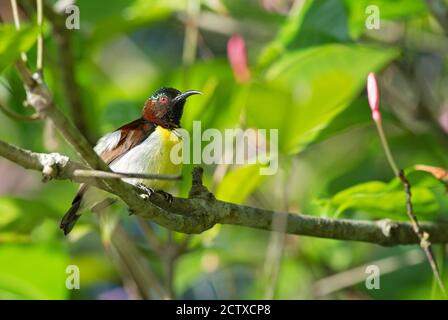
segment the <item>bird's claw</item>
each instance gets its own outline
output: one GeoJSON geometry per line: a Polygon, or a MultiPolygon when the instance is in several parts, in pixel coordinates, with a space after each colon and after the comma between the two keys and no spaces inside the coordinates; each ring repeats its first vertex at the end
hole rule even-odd
{"type": "Polygon", "coordinates": [[[156,190],[155,192],[159,194],[164,197],[165,201],[166,201],[170,204],[172,204],[173,200],[173,196],[169,193],[162,190],[156,190]]]}
{"type": "Polygon", "coordinates": [[[144,193],[141,196],[145,198],[149,198],[155,191],[152,189],[148,187],[142,183],[140,183],[136,186],[144,193]]]}
{"type": "Polygon", "coordinates": [[[169,193],[162,190],[156,190],[152,189],[141,183],[137,184],[136,186],[144,193],[140,195],[142,197],[146,199],[147,199],[153,195],[155,193],[157,193],[160,194],[170,205],[173,201],[173,196],[169,193]]]}

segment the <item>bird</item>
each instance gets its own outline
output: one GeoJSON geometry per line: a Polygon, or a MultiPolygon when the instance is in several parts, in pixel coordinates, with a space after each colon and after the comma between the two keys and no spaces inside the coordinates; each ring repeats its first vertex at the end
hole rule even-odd
{"type": "MultiPolygon", "coordinates": [[[[164,87],[158,90],[145,101],[140,118],[126,124],[100,138],[95,146],[94,150],[112,171],[130,173],[171,174],[175,175],[180,174],[182,164],[173,163],[170,158],[170,151],[173,146],[180,142],[180,136],[175,130],[181,128],[180,121],[182,117],[184,106],[188,97],[202,93],[195,90],[191,90],[183,92],[173,88],[164,87]]],[[[79,218],[84,211],[94,209],[96,205],[107,204],[108,194],[84,182],[79,188],[68,210],[63,217],[60,223],[60,228],[65,235],[69,234],[79,218]]],[[[127,178],[123,181],[145,188],[149,191],[161,192],[167,200],[173,199],[171,195],[162,190],[168,186],[169,182],[165,180],[144,180],[136,178],[127,178]]]]}

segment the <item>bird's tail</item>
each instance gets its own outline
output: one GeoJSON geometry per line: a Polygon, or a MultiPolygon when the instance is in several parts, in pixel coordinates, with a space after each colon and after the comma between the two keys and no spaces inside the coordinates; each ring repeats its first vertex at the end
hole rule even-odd
{"type": "Polygon", "coordinates": [[[62,229],[64,233],[64,235],[67,235],[73,228],[77,221],[81,215],[79,211],[84,193],[87,189],[86,185],[82,185],[72,202],[72,205],[63,217],[60,223],[60,229],[62,229]]]}
{"type": "Polygon", "coordinates": [[[60,229],[62,229],[64,233],[64,235],[67,235],[73,228],[78,219],[79,219],[80,215],[78,212],[80,206],[80,202],[75,202],[65,214],[62,219],[60,225],[60,229]]]}

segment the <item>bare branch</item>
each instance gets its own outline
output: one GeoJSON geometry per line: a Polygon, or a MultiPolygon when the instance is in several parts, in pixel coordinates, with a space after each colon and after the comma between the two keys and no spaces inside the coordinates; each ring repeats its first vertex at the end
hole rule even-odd
{"type": "Polygon", "coordinates": [[[406,267],[417,265],[426,261],[426,257],[420,249],[413,249],[403,254],[380,259],[381,260],[371,261],[363,265],[331,275],[317,281],[313,285],[313,289],[314,293],[317,298],[322,298],[338,291],[366,281],[366,268],[373,265],[378,267],[381,271],[382,276],[402,269],[406,267]]]}
{"type": "MultiPolygon", "coordinates": [[[[95,179],[93,184],[102,189],[118,195],[140,217],[152,219],[157,223],[171,230],[186,233],[200,233],[210,228],[217,223],[235,225],[267,230],[275,229],[274,220],[281,216],[287,221],[285,233],[323,238],[365,242],[387,246],[414,244],[419,244],[420,240],[414,231],[411,223],[386,220],[372,221],[341,219],[331,219],[292,213],[280,212],[229,203],[217,200],[207,190],[202,184],[202,168],[195,168],[193,175],[194,179],[189,198],[181,198],[175,197],[170,205],[159,194],[153,194],[146,202],[137,196],[140,201],[137,207],[133,207],[134,199],[128,199],[129,195],[122,195],[101,183],[102,179],[95,179]]],[[[25,168],[40,171],[50,175],[55,179],[68,179],[78,182],[85,182],[87,178],[74,177],[75,170],[87,170],[85,165],[72,161],[67,157],[57,154],[36,153],[13,146],[0,140],[0,155],[25,168]]],[[[431,243],[448,243],[448,223],[433,223],[420,223],[421,230],[431,235],[431,243]]],[[[134,192],[136,187],[128,185],[134,192]]]]}
{"type": "Polygon", "coordinates": [[[14,120],[19,121],[32,121],[39,120],[39,115],[36,113],[35,113],[31,115],[23,115],[15,112],[11,110],[2,104],[0,102],[0,109],[5,115],[14,120]]]}
{"type": "MultiPolygon", "coordinates": [[[[93,185],[116,195],[123,200],[133,213],[144,218],[151,219],[155,222],[171,230],[186,233],[200,233],[212,227],[217,223],[237,225],[267,230],[274,230],[293,234],[334,239],[366,242],[384,245],[419,244],[420,240],[413,229],[412,224],[405,222],[393,222],[388,220],[370,221],[339,219],[331,219],[284,212],[275,212],[270,210],[238,205],[217,200],[202,184],[202,168],[196,168],[193,172],[193,182],[188,199],[182,198],[174,198],[172,203],[167,203],[162,196],[156,193],[150,194],[140,194],[141,190],[119,179],[110,179],[106,180],[93,178],[93,185]],[[278,230],[273,222],[280,218],[286,220],[286,230],[278,230]]],[[[110,172],[108,167],[93,150],[83,135],[73,126],[54,104],[51,93],[37,72],[29,79],[30,73],[24,64],[18,62],[16,66],[24,82],[27,95],[27,103],[35,109],[41,117],[50,120],[53,124],[86,162],[94,169],[110,172]]],[[[65,157],[63,161],[59,161],[56,166],[41,163],[38,157],[30,157],[30,151],[20,149],[3,143],[0,147],[0,154],[26,167],[44,171],[45,175],[54,178],[60,178],[65,174],[68,179],[76,179],[73,175],[74,163],[65,157]],[[9,155],[6,151],[14,151],[15,155],[9,155]]],[[[421,230],[429,234],[433,243],[448,243],[448,223],[421,223],[421,230]]],[[[84,170],[89,168],[76,168],[84,170]]]]}
{"type": "Polygon", "coordinates": [[[78,129],[72,126],[69,121],[55,105],[51,94],[40,75],[38,73],[32,74],[27,68],[23,62],[19,60],[16,64],[16,68],[24,82],[27,95],[27,104],[35,109],[41,117],[51,120],[53,124],[62,134],[67,141],[67,142],[71,144],[81,157],[85,161],[94,169],[100,169],[105,171],[109,171],[108,167],[93,150],[86,138],[80,133],[78,129]]]}
{"type": "Polygon", "coordinates": [[[110,242],[103,241],[105,249],[117,264],[117,267],[121,270],[120,274],[125,277],[122,281],[126,284],[131,280],[138,297],[146,300],[151,299],[167,299],[167,294],[159,282],[154,272],[145,259],[141,254],[133,241],[122,227],[118,225],[114,229],[113,233],[110,237],[110,242]]]}
{"type": "Polygon", "coordinates": [[[25,168],[41,171],[43,173],[46,180],[54,178],[57,179],[69,179],[78,182],[90,182],[94,179],[110,179],[133,178],[161,180],[178,180],[182,177],[175,175],[168,175],[146,174],[130,173],[108,172],[97,170],[89,170],[86,166],[76,162],[71,161],[68,157],[55,153],[36,153],[15,147],[0,140],[0,155],[11,161],[20,165],[25,168]]]}
{"type": "Polygon", "coordinates": [[[26,66],[25,62],[22,60],[18,60],[15,65],[18,71],[22,78],[22,80],[27,87],[32,88],[36,85],[35,79],[34,81],[32,74],[28,69],[26,66]]]}
{"type": "Polygon", "coordinates": [[[36,0],[37,16],[37,23],[39,30],[39,32],[37,40],[37,60],[36,64],[37,72],[39,72],[43,77],[43,23],[43,8],[42,1],[44,0],[36,0]]]}
{"type": "MultiPolygon", "coordinates": [[[[13,18],[16,30],[20,30],[20,23],[19,12],[16,0],[11,0],[11,7],[13,15],[13,18]]],[[[22,52],[21,55],[21,60],[26,63],[27,59],[26,53],[22,52]]]]}
{"type": "Polygon", "coordinates": [[[48,20],[51,24],[55,42],[57,46],[59,64],[62,75],[62,83],[69,107],[71,116],[75,125],[83,134],[91,144],[94,143],[94,138],[87,125],[87,119],[85,106],[82,100],[82,91],[78,82],[76,76],[72,46],[72,37],[71,30],[67,29],[65,25],[65,17],[54,11],[53,7],[44,2],[44,13],[48,20]]]}
{"type": "Polygon", "coordinates": [[[412,227],[415,233],[419,237],[420,241],[420,245],[425,253],[435,278],[443,294],[446,296],[446,291],[442,280],[440,274],[436,261],[434,254],[431,247],[431,243],[429,240],[429,234],[421,229],[420,225],[417,218],[414,213],[413,208],[412,200],[411,185],[405,174],[403,170],[400,170],[399,177],[403,185],[406,196],[406,212],[411,222],[412,227]]]}
{"type": "Polygon", "coordinates": [[[155,174],[147,174],[135,173],[113,172],[108,172],[97,170],[75,170],[73,174],[75,178],[76,177],[80,177],[108,179],[134,178],[137,178],[149,180],[181,180],[181,175],[155,174]]]}
{"type": "Polygon", "coordinates": [[[386,157],[395,175],[400,181],[403,186],[406,198],[406,213],[411,223],[412,228],[417,237],[420,239],[420,246],[425,253],[435,278],[442,292],[446,297],[446,293],[435,258],[431,248],[431,243],[429,240],[430,235],[426,232],[422,230],[415,214],[414,215],[412,199],[411,185],[405,174],[404,170],[399,170],[398,167],[390,150],[389,145],[384,132],[381,115],[379,108],[379,93],[377,81],[374,73],[370,73],[367,80],[367,87],[369,104],[372,111],[372,118],[375,122],[386,157]]]}

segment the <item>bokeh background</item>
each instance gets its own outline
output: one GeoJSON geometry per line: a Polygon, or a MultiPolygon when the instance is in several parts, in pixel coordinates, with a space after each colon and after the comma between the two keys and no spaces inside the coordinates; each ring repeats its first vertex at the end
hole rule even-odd
{"type": "MultiPolygon", "coordinates": [[[[415,211],[420,220],[447,221],[448,204],[445,186],[429,175],[412,170],[417,163],[446,167],[448,163],[447,139],[448,127],[448,24],[441,14],[437,19],[425,0],[167,0],[79,0],[80,30],[57,30],[57,16],[44,15],[45,77],[58,105],[93,143],[102,135],[139,116],[144,100],[161,86],[201,90],[205,95],[189,100],[182,123],[184,128],[191,130],[193,120],[201,120],[203,128],[279,129],[279,170],[274,176],[259,176],[259,165],[205,165],[205,182],[218,199],[276,210],[283,210],[317,216],[373,220],[383,218],[406,220],[402,189],[386,162],[370,113],[364,89],[368,72],[377,72],[381,89],[381,110],[388,139],[399,166],[406,169],[413,186],[415,211]],[[366,8],[373,4],[379,6],[381,22],[379,30],[368,30],[366,8]],[[65,87],[70,71],[76,83],[65,87]]],[[[64,238],[58,227],[59,220],[67,209],[78,186],[68,181],[41,182],[41,175],[0,159],[0,299],[131,299],[168,297],[180,299],[428,299],[441,297],[435,288],[429,265],[417,246],[383,248],[376,245],[277,234],[236,226],[218,226],[200,235],[188,236],[171,232],[152,223],[128,216],[127,210],[121,203],[102,215],[83,215],[70,237],[64,238]],[[380,290],[368,290],[365,285],[366,265],[378,265],[381,271],[380,290]],[[79,266],[81,279],[79,290],[66,290],[67,265],[79,266]]],[[[35,60],[35,1],[19,1],[23,29],[19,35],[11,24],[10,1],[2,0],[0,4],[0,67],[0,104],[17,113],[29,115],[32,111],[23,107],[24,93],[22,84],[11,63],[18,48],[27,49],[31,67],[35,60]]],[[[42,121],[18,121],[0,113],[0,139],[39,152],[57,151],[77,159],[77,155],[51,126],[42,121]]],[[[447,247],[439,245],[434,248],[444,279],[448,282],[447,247]]],[[[184,167],[183,179],[171,192],[185,197],[189,190],[191,165],[184,167]]],[[[68,1],[46,1],[45,10],[54,6],[61,12],[68,1]]],[[[448,1],[441,0],[439,9],[448,8],[448,1]]]]}

